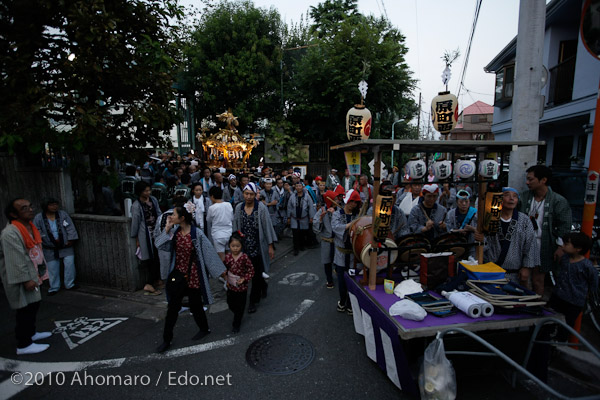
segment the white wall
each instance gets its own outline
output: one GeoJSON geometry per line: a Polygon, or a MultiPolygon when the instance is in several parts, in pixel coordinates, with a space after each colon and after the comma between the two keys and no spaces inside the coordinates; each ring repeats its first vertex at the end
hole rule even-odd
{"type": "Polygon", "coordinates": [[[597,94],[600,77],[600,61],[591,55],[586,49],[580,39],[578,44],[574,86],[573,89],[573,99],[576,99],[597,94]]]}

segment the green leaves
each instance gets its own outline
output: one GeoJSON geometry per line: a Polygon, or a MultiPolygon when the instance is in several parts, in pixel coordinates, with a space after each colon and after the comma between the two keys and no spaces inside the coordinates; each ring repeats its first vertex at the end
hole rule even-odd
{"type": "Polygon", "coordinates": [[[253,131],[255,122],[265,118],[270,119],[281,114],[278,97],[273,95],[279,91],[280,77],[280,64],[282,24],[278,13],[274,9],[268,10],[256,8],[250,1],[232,2],[223,1],[213,8],[207,10],[191,33],[190,40],[184,48],[185,65],[187,69],[182,76],[192,83],[192,90],[201,93],[197,99],[198,121],[204,118],[214,119],[215,115],[231,108],[240,121],[239,132],[253,131]]]}
{"type": "Polygon", "coordinates": [[[36,151],[45,143],[80,152],[96,151],[100,154],[116,155],[127,152],[130,147],[162,144],[176,118],[171,102],[174,98],[171,86],[176,72],[174,66],[178,52],[173,43],[177,40],[171,36],[169,19],[182,15],[176,0],[155,1],[133,0],[115,2],[103,0],[5,0],[0,7],[0,70],[3,78],[0,82],[0,106],[4,112],[0,114],[0,148],[14,149],[16,143],[24,142],[30,150],[36,151]],[[66,59],[69,54],[76,56],[73,60],[66,59]]]}

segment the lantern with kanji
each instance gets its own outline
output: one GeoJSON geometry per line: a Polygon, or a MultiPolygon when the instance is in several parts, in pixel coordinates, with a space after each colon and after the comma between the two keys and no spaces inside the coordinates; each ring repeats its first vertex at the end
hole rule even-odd
{"type": "Polygon", "coordinates": [[[371,112],[363,105],[356,105],[348,111],[346,118],[346,124],[347,136],[349,141],[362,140],[368,139],[370,137],[371,125],[372,121],[371,112]]]}
{"type": "Polygon", "coordinates": [[[377,241],[382,242],[387,238],[390,232],[391,217],[393,204],[393,196],[378,195],[377,197],[373,215],[374,216],[373,229],[373,233],[377,241]]]}
{"type": "Polygon", "coordinates": [[[483,222],[482,227],[484,233],[490,234],[494,234],[498,231],[500,223],[500,216],[502,208],[503,194],[500,192],[487,192],[485,199],[485,206],[483,222]]]}
{"type": "Polygon", "coordinates": [[[431,107],[431,117],[434,128],[443,135],[447,135],[455,127],[458,120],[458,101],[456,97],[449,92],[439,92],[437,96],[432,100],[431,107]]]}
{"type": "Polygon", "coordinates": [[[368,85],[366,81],[362,80],[358,85],[359,92],[361,93],[361,103],[356,105],[348,111],[346,118],[346,128],[349,141],[361,140],[365,140],[369,138],[371,129],[372,119],[371,114],[364,104],[368,88],[368,85]]]}

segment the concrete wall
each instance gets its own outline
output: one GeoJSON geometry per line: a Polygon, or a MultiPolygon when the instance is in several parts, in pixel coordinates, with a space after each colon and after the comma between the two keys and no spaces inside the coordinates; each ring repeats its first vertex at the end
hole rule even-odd
{"type": "Polygon", "coordinates": [[[71,216],[78,231],[80,239],[77,243],[75,249],[76,258],[77,282],[97,286],[129,291],[133,291],[142,288],[146,273],[138,268],[139,262],[135,254],[135,239],[130,238],[131,218],[82,214],[73,214],[71,216]]]}
{"type": "MultiPolygon", "coordinates": [[[[574,100],[596,95],[598,90],[600,71],[600,61],[593,57],[586,49],[582,41],[579,39],[578,43],[576,64],[575,71],[575,77],[573,89],[573,98],[574,100]]],[[[595,105],[594,103],[593,109],[595,109],[595,105]]]]}

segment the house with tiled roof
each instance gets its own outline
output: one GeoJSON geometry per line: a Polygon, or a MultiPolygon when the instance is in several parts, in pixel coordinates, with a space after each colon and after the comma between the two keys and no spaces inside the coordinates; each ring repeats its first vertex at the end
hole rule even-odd
{"type": "Polygon", "coordinates": [[[494,107],[481,101],[477,101],[467,107],[460,113],[456,127],[453,129],[448,137],[448,140],[494,140],[494,136],[491,129],[493,119],[494,107]]]}

